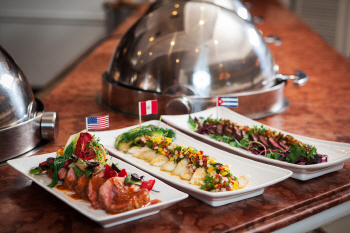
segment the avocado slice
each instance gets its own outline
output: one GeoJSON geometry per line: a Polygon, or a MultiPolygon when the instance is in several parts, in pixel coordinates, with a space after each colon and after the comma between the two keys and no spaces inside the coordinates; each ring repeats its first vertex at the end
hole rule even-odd
{"type": "MultiPolygon", "coordinates": [[[[131,148],[129,147],[134,143],[138,143],[140,141],[141,137],[138,137],[136,138],[135,139],[128,142],[121,142],[120,140],[115,144],[116,148],[120,151],[125,151],[131,148]]],[[[117,139],[118,141],[118,138],[117,139]]]]}
{"type": "Polygon", "coordinates": [[[123,134],[122,134],[118,136],[115,141],[115,147],[118,148],[118,143],[119,143],[121,139],[123,134]]]}
{"type": "Polygon", "coordinates": [[[164,134],[164,132],[163,131],[151,131],[147,133],[149,133],[149,137],[150,136],[162,137],[164,134]]]}
{"type": "Polygon", "coordinates": [[[139,127],[131,129],[127,132],[129,132],[131,133],[136,132],[140,130],[144,128],[142,126],[141,128],[139,127]]]}
{"type": "Polygon", "coordinates": [[[132,141],[128,142],[119,142],[116,146],[116,147],[119,151],[123,151],[123,152],[129,149],[131,144],[134,142],[132,141]]]}

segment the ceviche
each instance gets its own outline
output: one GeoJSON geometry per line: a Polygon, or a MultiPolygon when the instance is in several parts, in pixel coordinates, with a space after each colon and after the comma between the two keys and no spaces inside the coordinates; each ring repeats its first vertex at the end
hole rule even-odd
{"type": "Polygon", "coordinates": [[[245,187],[248,183],[248,179],[244,176],[237,177],[232,174],[230,169],[230,165],[225,165],[216,161],[216,157],[211,157],[205,154],[202,150],[198,150],[190,146],[185,146],[173,143],[175,136],[175,130],[159,128],[151,125],[133,129],[118,136],[115,142],[115,147],[119,150],[150,163],[151,165],[159,167],[161,171],[171,172],[172,175],[178,176],[184,180],[188,180],[190,184],[199,185],[202,190],[213,192],[221,192],[237,190],[245,187]]]}

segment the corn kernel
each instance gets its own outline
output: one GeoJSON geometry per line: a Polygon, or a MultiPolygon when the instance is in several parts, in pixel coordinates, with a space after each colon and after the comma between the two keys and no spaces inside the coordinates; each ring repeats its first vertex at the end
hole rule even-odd
{"type": "Polygon", "coordinates": [[[226,176],[228,173],[225,171],[223,170],[219,173],[223,176],[226,176]]]}
{"type": "Polygon", "coordinates": [[[237,190],[238,188],[238,182],[234,181],[233,188],[233,190],[237,190]]]}

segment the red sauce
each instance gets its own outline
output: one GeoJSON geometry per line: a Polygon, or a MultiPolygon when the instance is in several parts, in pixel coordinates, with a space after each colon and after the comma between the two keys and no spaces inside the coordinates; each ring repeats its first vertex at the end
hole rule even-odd
{"type": "Polygon", "coordinates": [[[55,188],[61,191],[69,190],[66,188],[62,185],[56,185],[55,188]]]}
{"type": "Polygon", "coordinates": [[[83,201],[88,203],[92,203],[88,200],[82,199],[78,194],[74,193],[75,194],[67,194],[68,196],[75,200],[78,200],[83,201]]]}
{"type": "Polygon", "coordinates": [[[163,202],[157,199],[155,199],[150,201],[150,205],[152,205],[157,204],[163,202]]]}
{"type": "MultiPolygon", "coordinates": [[[[81,196],[75,193],[73,194],[68,194],[65,192],[64,192],[65,194],[75,200],[80,200],[90,202],[90,201],[85,200],[80,197],[81,196]]],[[[66,188],[62,185],[56,185],[55,188],[61,191],[72,191],[66,188]]]]}

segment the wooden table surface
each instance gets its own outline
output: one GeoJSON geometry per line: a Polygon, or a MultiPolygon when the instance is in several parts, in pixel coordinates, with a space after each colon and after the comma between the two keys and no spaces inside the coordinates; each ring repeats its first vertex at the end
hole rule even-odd
{"type": "MultiPolygon", "coordinates": [[[[2,232],[164,232],[196,232],[251,231],[268,232],[282,228],[350,200],[350,162],[346,162],[343,169],[308,181],[299,181],[291,178],[266,188],[263,194],[253,198],[218,207],[212,207],[190,196],[186,199],[166,209],[155,215],[106,229],[101,227],[44,190],[8,165],[0,167],[0,223],[2,232]]],[[[350,62],[338,53],[309,27],[286,8],[273,0],[255,1],[251,14],[264,16],[265,22],[258,26],[265,35],[274,34],[282,38],[283,42],[281,46],[269,45],[282,74],[294,73],[296,69],[304,70],[309,76],[309,81],[305,86],[297,88],[290,83],[285,89],[285,94],[290,100],[290,107],[283,113],[259,120],[259,122],[290,132],[315,138],[341,142],[350,143],[350,62]]],[[[120,38],[147,8],[142,6],[108,37],[55,88],[52,92],[42,99],[47,111],[58,112],[60,122],[58,138],[36,154],[52,153],[63,146],[70,135],[85,128],[85,117],[110,114],[110,129],[116,129],[137,124],[139,120],[109,112],[97,104],[96,98],[102,87],[101,75],[107,68],[113,52],[120,38]]]]}

